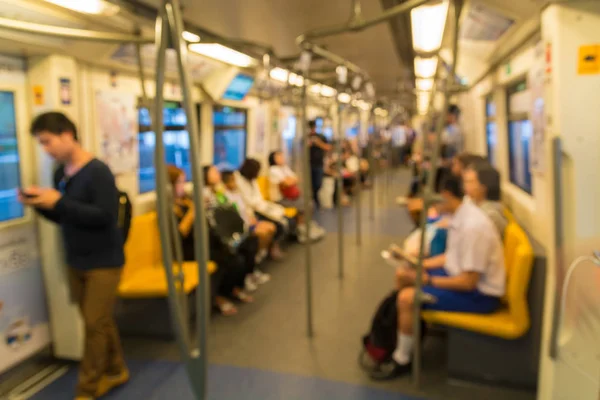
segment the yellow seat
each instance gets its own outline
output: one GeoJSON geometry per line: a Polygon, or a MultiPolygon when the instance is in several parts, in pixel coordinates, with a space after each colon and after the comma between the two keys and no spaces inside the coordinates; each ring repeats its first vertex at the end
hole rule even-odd
{"type": "MultiPolygon", "coordinates": [[[[119,287],[119,296],[123,298],[137,298],[164,297],[168,296],[168,290],[166,274],[162,261],[162,254],[159,235],[157,216],[155,211],[133,218],[129,237],[125,247],[126,262],[119,287]]],[[[186,262],[183,264],[184,290],[189,294],[199,285],[199,274],[196,262],[186,262]]],[[[210,273],[216,272],[216,263],[209,262],[206,269],[210,273]]],[[[176,272],[179,265],[173,264],[173,268],[176,272]]]]}
{"type": "MultiPolygon", "coordinates": [[[[260,176],[257,178],[257,182],[260,189],[262,195],[264,199],[268,201],[270,200],[269,191],[269,180],[267,176],[260,176]]],[[[296,217],[298,213],[298,209],[291,207],[293,208],[285,208],[285,216],[291,219],[296,217]]]]}
{"type": "Polygon", "coordinates": [[[513,214],[512,213],[507,207],[504,207],[503,211],[504,213],[504,215],[508,222],[509,223],[515,222],[516,224],[516,221],[513,214]]]}
{"type": "Polygon", "coordinates": [[[516,339],[524,335],[530,327],[530,319],[527,300],[527,292],[532,271],[533,251],[531,244],[527,236],[520,226],[512,220],[507,226],[504,239],[504,252],[507,277],[507,287],[506,294],[502,300],[503,306],[499,311],[491,314],[480,314],[434,311],[422,311],[422,317],[426,322],[438,324],[506,339],[516,339]]]}

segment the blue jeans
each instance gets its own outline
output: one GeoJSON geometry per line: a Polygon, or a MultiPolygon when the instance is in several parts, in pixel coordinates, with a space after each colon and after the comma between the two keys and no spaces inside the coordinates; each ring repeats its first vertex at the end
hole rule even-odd
{"type": "Polygon", "coordinates": [[[311,166],[311,173],[312,191],[313,199],[317,208],[320,208],[320,203],[318,198],[318,194],[322,186],[324,175],[324,171],[323,167],[317,167],[311,166]]]}

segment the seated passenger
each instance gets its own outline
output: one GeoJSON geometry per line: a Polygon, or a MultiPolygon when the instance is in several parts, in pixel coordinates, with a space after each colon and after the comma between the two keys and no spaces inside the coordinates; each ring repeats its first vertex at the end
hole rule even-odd
{"type": "MultiPolygon", "coordinates": [[[[285,216],[285,207],[279,204],[264,199],[258,185],[257,180],[261,167],[258,161],[250,158],[244,162],[236,176],[237,185],[241,195],[246,204],[256,213],[258,219],[269,221],[275,223],[277,230],[271,252],[271,256],[277,259],[282,258],[282,253],[279,246],[279,242],[283,239],[287,230],[296,226],[297,235],[300,242],[304,242],[308,238],[307,231],[300,213],[296,218],[290,219],[285,216]]],[[[325,233],[321,228],[313,222],[310,237],[311,240],[317,240],[323,237],[325,233]]]]}
{"type": "Polygon", "coordinates": [[[490,165],[486,163],[473,163],[466,168],[463,173],[463,184],[466,195],[477,205],[481,208],[494,224],[501,237],[503,237],[508,221],[504,212],[504,207],[501,201],[501,188],[500,175],[498,171],[490,165]]]}
{"type": "Polygon", "coordinates": [[[269,195],[271,200],[285,207],[295,208],[299,211],[303,210],[304,203],[301,194],[298,177],[286,163],[282,151],[274,151],[269,156],[269,195]]]}
{"type": "Polygon", "coordinates": [[[350,173],[346,170],[345,166],[344,157],[342,159],[342,169],[341,173],[343,181],[343,190],[340,196],[339,192],[338,194],[337,178],[340,174],[338,171],[337,158],[338,160],[337,154],[330,152],[325,159],[325,166],[324,171],[326,176],[336,179],[334,187],[333,200],[333,204],[338,205],[341,198],[341,206],[350,206],[350,201],[348,195],[347,196],[348,187],[351,187],[353,183],[352,180],[348,180],[350,173]]]}
{"type": "Polygon", "coordinates": [[[269,221],[259,221],[254,212],[245,202],[238,189],[237,182],[233,171],[223,171],[221,175],[225,188],[225,194],[231,203],[235,204],[245,222],[250,228],[251,232],[258,237],[259,243],[259,251],[257,255],[257,263],[261,262],[265,259],[272,244],[277,228],[275,224],[269,221]]]}
{"type": "MultiPolygon", "coordinates": [[[[213,305],[225,316],[231,316],[237,314],[238,310],[227,297],[233,297],[243,302],[252,302],[252,298],[241,289],[244,284],[245,273],[243,261],[239,257],[235,257],[228,251],[214,232],[209,228],[209,259],[216,263],[218,268],[214,273],[210,275],[211,297],[213,305]]],[[[196,217],[194,202],[185,192],[185,171],[169,164],[168,169],[169,179],[173,189],[174,212],[178,222],[178,230],[182,238],[183,255],[184,261],[195,261],[195,250],[194,221],[196,217]]]]}
{"type": "MultiPolygon", "coordinates": [[[[438,174],[436,178],[440,182],[450,176],[461,177],[462,173],[467,166],[476,163],[488,163],[482,156],[468,153],[462,153],[452,159],[451,169],[442,171],[442,175],[438,174]]],[[[407,203],[407,207],[412,216],[415,221],[419,221],[419,215],[423,208],[423,197],[416,197],[408,200],[407,203]]],[[[423,167],[425,168],[429,168],[429,164],[423,167]]],[[[436,182],[436,186],[440,186],[440,183],[436,182]]],[[[436,187],[436,191],[439,191],[440,187],[436,187]]]]}
{"type": "MultiPolygon", "coordinates": [[[[423,293],[434,297],[436,302],[422,305],[424,309],[454,312],[481,313],[492,313],[500,307],[500,298],[505,294],[506,276],[502,242],[499,234],[491,221],[473,202],[465,201],[460,180],[455,177],[447,177],[441,185],[443,200],[442,207],[453,215],[448,235],[446,254],[426,260],[422,277],[423,293]]],[[[398,294],[398,336],[397,347],[390,362],[383,365],[372,373],[373,379],[389,379],[409,373],[413,347],[413,304],[416,290],[412,287],[404,287],[398,294]]],[[[410,270],[413,285],[416,278],[416,271],[410,270]]]]}
{"type": "MultiPolygon", "coordinates": [[[[244,238],[237,248],[236,254],[243,258],[245,269],[245,290],[254,292],[257,288],[257,284],[264,284],[270,280],[270,276],[256,268],[257,257],[259,249],[259,237],[251,233],[244,238]]],[[[205,197],[208,202],[213,205],[230,204],[234,205],[241,218],[246,222],[244,216],[245,210],[240,210],[239,205],[231,202],[229,198],[225,195],[225,189],[222,184],[220,171],[214,166],[205,166],[203,170],[204,174],[205,192],[205,197]]],[[[250,231],[252,231],[250,223],[246,225],[250,231]]]]}

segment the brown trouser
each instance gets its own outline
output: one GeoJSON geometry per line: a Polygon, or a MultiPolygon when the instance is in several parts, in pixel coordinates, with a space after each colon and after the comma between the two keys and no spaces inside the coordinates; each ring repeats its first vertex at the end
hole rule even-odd
{"type": "Polygon", "coordinates": [[[69,275],[72,297],[80,307],[85,327],[85,341],[84,354],[80,366],[77,394],[79,396],[95,396],[100,379],[104,375],[118,375],[125,367],[121,345],[113,314],[122,268],[108,268],[85,270],[69,268],[69,275]]]}

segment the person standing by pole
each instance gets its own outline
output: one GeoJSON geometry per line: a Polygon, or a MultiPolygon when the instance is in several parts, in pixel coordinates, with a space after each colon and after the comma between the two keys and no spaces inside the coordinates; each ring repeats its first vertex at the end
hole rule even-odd
{"type": "Polygon", "coordinates": [[[125,262],[123,246],[124,238],[118,224],[119,204],[119,194],[114,177],[107,165],[82,148],[77,136],[77,129],[73,122],[62,113],[50,112],[39,115],[32,123],[31,132],[48,155],[61,164],[54,176],[54,188],[31,187],[21,190],[19,198],[22,203],[32,207],[45,218],[59,225],[62,231],[72,297],[79,305],[83,318],[85,330],[84,352],[80,367],[75,400],[95,399],[104,395],[114,388],[127,382],[130,375],[124,360],[119,336],[113,315],[122,269],[125,262]]]}
{"type": "Polygon", "coordinates": [[[316,132],[316,121],[313,120],[309,122],[309,150],[313,201],[314,201],[316,209],[320,208],[320,204],[318,194],[322,185],[324,174],[324,160],[326,153],[332,150],[332,145],[328,143],[327,138],[323,135],[316,132]]]}

